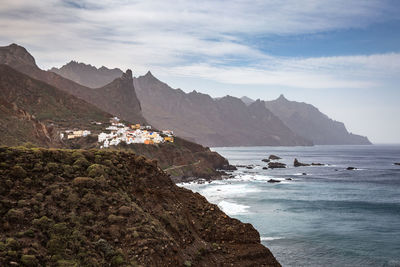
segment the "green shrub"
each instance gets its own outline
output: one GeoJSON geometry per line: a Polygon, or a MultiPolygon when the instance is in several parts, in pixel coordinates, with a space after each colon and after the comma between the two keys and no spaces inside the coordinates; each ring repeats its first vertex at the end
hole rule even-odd
{"type": "Polygon", "coordinates": [[[19,242],[13,238],[7,238],[6,241],[6,245],[7,249],[12,250],[18,250],[20,246],[19,242]]]}
{"type": "Polygon", "coordinates": [[[114,266],[120,266],[124,264],[125,262],[125,261],[122,255],[117,255],[113,257],[111,261],[111,265],[114,266]]]}
{"type": "Polygon", "coordinates": [[[76,159],[73,164],[74,168],[76,168],[81,169],[86,168],[88,167],[90,163],[85,159],[87,158],[81,157],[77,159],[76,159]]]}
{"type": "Polygon", "coordinates": [[[98,164],[93,164],[89,166],[87,170],[88,172],[88,176],[91,177],[96,178],[94,177],[106,176],[106,167],[104,165],[98,164]]]}
{"type": "Polygon", "coordinates": [[[59,165],[58,164],[53,162],[49,162],[46,166],[49,171],[53,173],[58,173],[59,169],[59,165]]]}
{"type": "Polygon", "coordinates": [[[23,220],[24,216],[24,212],[20,210],[16,209],[11,209],[6,213],[6,217],[7,217],[9,221],[17,222],[23,220]]]}
{"type": "Polygon", "coordinates": [[[39,219],[34,219],[32,223],[33,223],[34,226],[42,230],[44,230],[49,229],[52,224],[53,224],[53,220],[52,220],[45,216],[44,216],[39,219]]]}
{"type": "Polygon", "coordinates": [[[21,262],[22,262],[24,266],[37,266],[37,260],[35,255],[23,255],[21,258],[21,262]]]}
{"type": "Polygon", "coordinates": [[[19,165],[14,165],[16,166],[12,167],[11,171],[12,175],[13,176],[17,178],[25,178],[27,176],[27,172],[24,169],[24,168],[19,165]]]}

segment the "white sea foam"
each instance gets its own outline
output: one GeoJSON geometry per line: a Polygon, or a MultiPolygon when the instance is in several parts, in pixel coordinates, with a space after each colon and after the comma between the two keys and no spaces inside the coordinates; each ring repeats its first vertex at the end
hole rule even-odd
{"type": "Polygon", "coordinates": [[[229,202],[224,200],[220,202],[219,201],[218,205],[226,214],[231,215],[235,215],[248,213],[248,208],[249,210],[250,206],[243,205],[232,202],[229,202]]]}
{"type": "Polygon", "coordinates": [[[267,237],[261,236],[260,239],[262,241],[270,241],[280,239],[282,239],[282,237],[267,237]]]}

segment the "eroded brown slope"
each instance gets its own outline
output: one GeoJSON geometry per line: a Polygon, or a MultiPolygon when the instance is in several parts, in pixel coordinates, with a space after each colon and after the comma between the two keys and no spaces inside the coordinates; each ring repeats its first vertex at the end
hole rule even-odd
{"type": "Polygon", "coordinates": [[[83,265],[100,266],[135,266],[139,264],[145,266],[214,266],[280,266],[269,250],[260,244],[259,234],[252,226],[226,216],[218,207],[207,202],[205,198],[188,190],[176,186],[153,162],[129,153],[93,150],[85,151],[9,148],[1,147],[0,152],[0,256],[0,265],[5,266],[12,264],[64,266],[83,265]]]}
{"type": "Polygon", "coordinates": [[[8,46],[0,47],[0,64],[6,64],[17,70],[71,94],[84,100],[92,104],[105,111],[118,116],[126,121],[143,123],[145,120],[142,115],[141,111],[141,107],[134,88],[132,78],[132,73],[129,69],[121,78],[116,79],[109,84],[100,88],[93,89],[79,84],[63,77],[53,72],[41,70],[36,64],[34,58],[23,47],[13,44],[8,46]]]}
{"type": "Polygon", "coordinates": [[[111,115],[84,101],[76,97],[38,80],[32,78],[6,65],[0,65],[0,144],[7,145],[16,145],[28,142],[43,146],[56,146],[60,147],[63,145],[59,137],[59,132],[60,128],[68,127],[73,129],[75,127],[87,129],[92,126],[90,121],[96,121],[107,122],[111,115]]]}

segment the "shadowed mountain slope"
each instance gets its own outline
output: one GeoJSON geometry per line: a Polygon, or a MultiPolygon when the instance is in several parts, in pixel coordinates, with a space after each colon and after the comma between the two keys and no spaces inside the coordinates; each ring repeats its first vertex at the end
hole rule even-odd
{"type": "Polygon", "coordinates": [[[312,141],[317,145],[366,145],[371,144],[367,137],[353,134],[348,132],[345,126],[342,122],[334,121],[320,111],[315,107],[309,104],[292,101],[287,100],[282,94],[278,99],[271,101],[266,101],[265,103],[266,107],[276,115],[294,132],[312,141]]]}
{"type": "Polygon", "coordinates": [[[0,65],[0,144],[9,145],[15,145],[28,142],[46,146],[61,146],[58,129],[68,127],[73,129],[75,127],[89,129],[92,121],[107,122],[111,115],[86,102],[85,101],[38,80],[32,78],[6,65],[0,65]]]}
{"type": "Polygon", "coordinates": [[[115,79],[110,83],[100,88],[94,89],[86,87],[50,71],[44,71],[38,68],[33,57],[23,47],[13,44],[9,46],[0,47],[0,64],[6,64],[36,79],[40,80],[80,98],[104,110],[125,120],[133,122],[146,122],[141,113],[140,104],[135,92],[132,81],[132,72],[129,70],[119,78],[115,79]]]}
{"type": "Polygon", "coordinates": [[[66,78],[76,82],[82,85],[92,88],[97,88],[101,87],[122,76],[123,73],[119,68],[109,69],[103,66],[101,68],[97,68],[93,66],[84,64],[85,63],[79,63],[75,61],[71,61],[60,68],[53,68],[49,70],[66,78]]]}
{"type": "Polygon", "coordinates": [[[144,115],[149,122],[155,126],[161,128],[170,127],[180,136],[191,139],[208,146],[246,146],[269,145],[276,146],[309,145],[312,143],[296,135],[264,106],[247,106],[240,99],[230,96],[217,99],[213,99],[208,95],[194,91],[190,93],[186,93],[179,89],[173,89],[153,76],[149,71],[146,75],[134,79],[135,88],[142,105],[144,115]]]}

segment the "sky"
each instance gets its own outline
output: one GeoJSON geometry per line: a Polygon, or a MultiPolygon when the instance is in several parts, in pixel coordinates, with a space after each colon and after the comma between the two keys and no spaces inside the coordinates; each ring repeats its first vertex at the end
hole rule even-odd
{"type": "Polygon", "coordinates": [[[0,0],[0,46],[16,43],[25,47],[34,56],[40,68],[59,67],[72,60],[94,65],[125,69],[130,68],[136,76],[143,75],[149,70],[157,77],[171,86],[189,92],[195,90],[216,97],[231,95],[239,97],[245,95],[254,99],[271,100],[283,93],[287,99],[313,104],[333,119],[344,122],[349,131],[369,137],[373,143],[400,143],[400,1],[394,0],[228,0],[178,0],[174,1],[160,0],[145,1],[127,0],[43,0],[39,1],[23,0],[0,0]]]}

